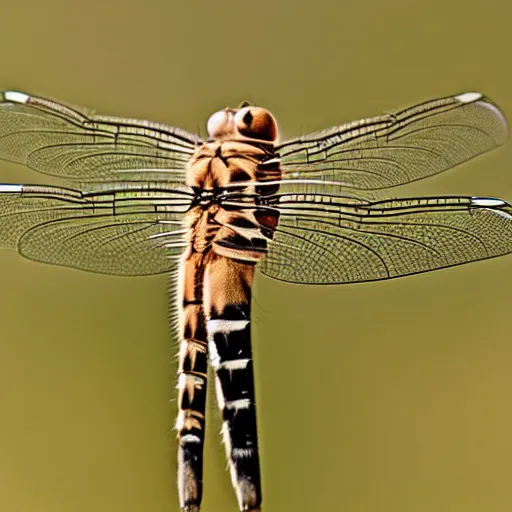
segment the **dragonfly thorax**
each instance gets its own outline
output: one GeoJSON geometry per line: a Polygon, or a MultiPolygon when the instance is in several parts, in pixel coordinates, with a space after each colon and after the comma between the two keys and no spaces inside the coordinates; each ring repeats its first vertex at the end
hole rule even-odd
{"type": "Polygon", "coordinates": [[[280,178],[279,163],[275,157],[274,143],[244,138],[236,140],[215,140],[206,142],[199,147],[188,163],[186,181],[188,186],[200,191],[232,189],[236,186],[244,186],[248,193],[250,187],[261,181],[275,180],[280,178]],[[269,160],[276,163],[268,165],[269,160]]]}

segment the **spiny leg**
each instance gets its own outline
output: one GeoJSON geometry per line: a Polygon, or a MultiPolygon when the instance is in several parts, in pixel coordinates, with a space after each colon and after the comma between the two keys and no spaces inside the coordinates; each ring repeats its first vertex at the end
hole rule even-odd
{"type": "Polygon", "coordinates": [[[207,384],[207,338],[202,297],[202,256],[194,251],[185,256],[182,266],[182,289],[180,295],[182,310],[180,319],[182,340],[180,345],[178,386],[179,392],[178,401],[179,411],[176,425],[178,441],[178,488],[180,507],[186,512],[199,512],[202,496],[203,452],[205,429],[205,411],[207,384]]]}
{"type": "Polygon", "coordinates": [[[259,511],[261,503],[261,490],[257,432],[255,398],[250,333],[250,302],[254,265],[236,262],[227,258],[213,254],[205,269],[204,290],[204,303],[207,320],[208,341],[211,364],[215,371],[217,398],[223,417],[222,432],[229,464],[233,486],[237,495],[240,511],[259,511]]]}

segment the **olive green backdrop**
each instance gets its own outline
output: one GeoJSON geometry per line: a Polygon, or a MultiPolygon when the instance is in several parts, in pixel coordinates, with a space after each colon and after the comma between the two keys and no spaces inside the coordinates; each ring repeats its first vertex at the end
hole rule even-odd
{"type": "MultiPolygon", "coordinates": [[[[254,336],[265,511],[432,512],[507,512],[512,509],[512,336],[512,256],[418,276],[374,284],[322,287],[287,285],[259,276],[255,285],[254,336]]],[[[158,120],[194,131],[202,129],[210,112],[247,99],[273,110],[284,137],[295,135],[438,96],[476,90],[487,93],[512,120],[511,7],[510,0],[354,1],[218,1],[124,0],[106,1],[27,0],[1,3],[0,88],[15,88],[94,108],[102,113],[158,120]]],[[[167,334],[166,278],[112,278],[28,262],[15,254],[0,253],[0,510],[15,512],[176,512],[174,423],[174,382],[176,341],[167,334]]],[[[508,146],[402,192],[419,194],[454,193],[497,196],[512,200],[512,146],[508,146]]],[[[220,421],[211,397],[205,457],[204,512],[237,511],[219,437],[220,421]]],[[[0,182],[44,182],[48,180],[13,165],[0,165],[0,182]]]]}

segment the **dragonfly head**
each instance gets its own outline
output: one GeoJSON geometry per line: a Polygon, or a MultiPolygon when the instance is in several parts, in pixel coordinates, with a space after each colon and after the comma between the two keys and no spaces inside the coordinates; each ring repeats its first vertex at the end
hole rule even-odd
{"type": "Polygon", "coordinates": [[[277,138],[277,124],[272,114],[267,110],[259,107],[251,106],[244,106],[236,110],[227,108],[217,112],[210,116],[207,124],[207,128],[209,136],[214,139],[253,139],[268,142],[274,142],[277,138]]]}

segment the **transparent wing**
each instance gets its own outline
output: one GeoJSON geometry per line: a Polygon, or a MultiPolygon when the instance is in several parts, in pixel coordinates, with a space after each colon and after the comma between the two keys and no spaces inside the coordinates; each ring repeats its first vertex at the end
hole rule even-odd
{"type": "Polygon", "coordinates": [[[326,184],[335,182],[338,187],[354,190],[380,190],[418,180],[441,172],[504,143],[507,136],[507,124],[503,113],[488,99],[477,93],[467,93],[425,102],[409,108],[357,121],[287,141],[278,146],[277,150],[281,157],[281,166],[284,180],[316,180],[318,184],[317,191],[326,190],[326,184]]]}
{"type": "Polygon", "coordinates": [[[30,259],[46,263],[71,267],[94,272],[119,275],[148,275],[166,272],[174,268],[175,261],[185,245],[184,236],[186,232],[182,223],[183,213],[189,208],[192,195],[185,191],[161,188],[155,189],[125,184],[117,189],[104,187],[86,193],[76,190],[54,187],[0,184],[0,247],[17,249],[20,254],[30,259]]]}
{"type": "Polygon", "coordinates": [[[297,283],[322,284],[349,283],[387,279],[429,271],[498,256],[512,252],[512,206],[498,198],[440,197],[369,201],[317,194],[304,195],[283,194],[275,198],[275,206],[267,208],[280,210],[280,219],[268,252],[259,267],[264,274],[280,280],[297,283]]]}
{"type": "Polygon", "coordinates": [[[79,110],[50,100],[12,91],[5,91],[0,96],[0,159],[20,163],[42,173],[84,183],[89,182],[144,181],[183,182],[185,165],[202,139],[183,130],[148,121],[96,115],[83,110],[79,110]]]}

